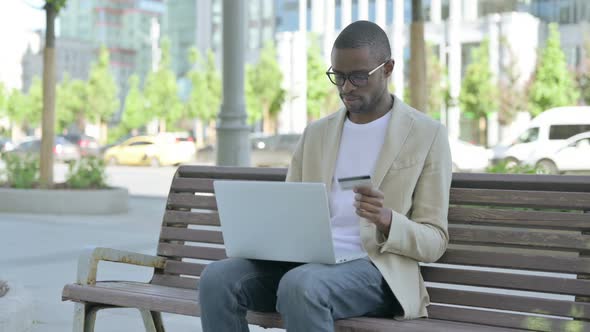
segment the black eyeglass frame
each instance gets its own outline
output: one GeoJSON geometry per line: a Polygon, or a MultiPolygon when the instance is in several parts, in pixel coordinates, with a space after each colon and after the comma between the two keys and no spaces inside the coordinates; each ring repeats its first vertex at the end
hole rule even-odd
{"type": "Polygon", "coordinates": [[[372,70],[366,73],[361,72],[341,73],[332,71],[332,66],[329,67],[328,71],[325,72],[329,79],[331,83],[339,87],[344,86],[347,79],[354,87],[363,87],[367,85],[369,77],[379,69],[392,60],[388,59],[388,60],[382,63],[378,66],[372,70]],[[333,79],[330,75],[340,75],[343,79],[341,84],[337,83],[335,78],[333,79]],[[355,82],[354,76],[357,76],[358,79],[364,81],[363,83],[355,82]]]}

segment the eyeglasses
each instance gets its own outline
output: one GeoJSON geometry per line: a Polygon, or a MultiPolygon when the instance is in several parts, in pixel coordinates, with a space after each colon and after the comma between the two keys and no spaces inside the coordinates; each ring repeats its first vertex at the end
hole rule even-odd
{"type": "Polygon", "coordinates": [[[380,68],[390,61],[387,60],[372,70],[367,73],[363,72],[342,73],[331,71],[332,67],[329,68],[326,74],[331,82],[335,85],[340,87],[344,86],[346,80],[356,87],[363,87],[367,85],[370,76],[380,68]]]}

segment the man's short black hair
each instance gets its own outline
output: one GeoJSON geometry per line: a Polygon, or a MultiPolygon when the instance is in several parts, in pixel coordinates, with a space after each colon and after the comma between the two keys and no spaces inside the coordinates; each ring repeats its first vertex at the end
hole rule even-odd
{"type": "Polygon", "coordinates": [[[339,34],[334,43],[334,48],[340,49],[351,48],[361,48],[366,47],[370,49],[376,61],[383,61],[391,59],[391,49],[388,37],[384,30],[381,27],[374,23],[369,21],[357,21],[350,24],[339,34]]]}

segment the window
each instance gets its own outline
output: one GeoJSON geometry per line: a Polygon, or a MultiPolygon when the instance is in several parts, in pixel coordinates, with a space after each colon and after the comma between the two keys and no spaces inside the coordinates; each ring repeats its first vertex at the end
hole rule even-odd
{"type": "Polygon", "coordinates": [[[533,142],[537,140],[539,135],[539,128],[530,128],[519,137],[515,143],[528,143],[533,142]]]}
{"type": "Polygon", "coordinates": [[[584,124],[582,125],[554,125],[550,127],[549,136],[549,140],[560,140],[567,139],[575,135],[586,131],[590,131],[590,124],[584,124]]]}

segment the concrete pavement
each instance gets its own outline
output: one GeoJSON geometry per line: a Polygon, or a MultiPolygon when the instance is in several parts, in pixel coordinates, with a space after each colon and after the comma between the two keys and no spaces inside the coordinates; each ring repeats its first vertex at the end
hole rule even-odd
{"type": "MultiPolygon", "coordinates": [[[[135,196],[130,198],[130,211],[125,214],[106,216],[73,216],[18,214],[0,214],[0,276],[17,281],[31,293],[34,299],[34,319],[33,332],[57,332],[72,331],[73,303],[61,301],[61,291],[64,285],[75,281],[77,258],[84,246],[104,246],[155,255],[160,225],[165,206],[165,197],[141,197],[135,196]]],[[[144,331],[139,311],[129,309],[111,309],[99,312],[97,319],[96,332],[123,332],[144,331]]],[[[128,280],[147,281],[152,273],[149,269],[112,263],[101,262],[99,268],[98,280],[128,280]]],[[[199,318],[165,314],[164,321],[168,331],[175,332],[196,332],[201,331],[199,318]]],[[[253,327],[251,331],[274,331],[253,327]]]]}

